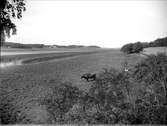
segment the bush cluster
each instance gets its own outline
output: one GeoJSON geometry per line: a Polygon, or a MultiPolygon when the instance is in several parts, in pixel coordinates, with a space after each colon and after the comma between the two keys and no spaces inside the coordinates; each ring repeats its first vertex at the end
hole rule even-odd
{"type": "Polygon", "coordinates": [[[78,100],[81,92],[78,88],[72,85],[71,83],[67,82],[65,83],[61,83],[57,84],[56,83],[54,87],[52,87],[52,92],[44,97],[39,99],[39,101],[38,101],[40,105],[45,106],[46,109],[49,114],[50,118],[50,121],[47,123],[57,123],[59,124],[64,122],[64,117],[65,113],[67,113],[73,106],[78,100]]]}
{"type": "Polygon", "coordinates": [[[132,43],[124,45],[121,49],[121,51],[128,54],[133,53],[138,53],[142,51],[143,50],[143,46],[142,43],[138,42],[137,43],[133,43],[132,45],[132,43]]]}

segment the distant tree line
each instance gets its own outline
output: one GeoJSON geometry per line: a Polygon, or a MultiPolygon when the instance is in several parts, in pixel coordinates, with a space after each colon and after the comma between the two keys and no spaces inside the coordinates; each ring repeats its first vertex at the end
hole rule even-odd
{"type": "Polygon", "coordinates": [[[167,47],[167,37],[163,38],[156,39],[155,41],[149,43],[149,46],[152,47],[161,47],[159,46],[163,47],[167,47]]]}
{"type": "Polygon", "coordinates": [[[48,47],[52,47],[63,48],[77,48],[88,47],[97,48],[101,48],[99,46],[93,45],[89,46],[79,45],[55,45],[51,46],[48,47]]]}
{"type": "Polygon", "coordinates": [[[144,48],[153,47],[167,47],[167,37],[163,38],[161,38],[157,39],[152,42],[141,42],[131,43],[124,45],[121,49],[121,51],[128,54],[133,53],[137,53],[141,52],[144,48]]]}
{"type": "Polygon", "coordinates": [[[66,45],[68,46],[62,45],[51,45],[37,44],[26,44],[16,43],[10,42],[6,42],[2,44],[3,47],[14,48],[41,48],[45,47],[58,48],[70,48],[68,49],[73,48],[79,48],[86,47],[97,48],[101,48],[98,46],[93,46],[95,45],[90,46],[78,45],[66,45]]]}
{"type": "Polygon", "coordinates": [[[53,45],[53,47],[62,48],[81,48],[85,46],[82,45],[66,45],[68,46],[62,45],[53,45]]]}
{"type": "Polygon", "coordinates": [[[26,44],[14,43],[10,42],[7,42],[3,43],[4,48],[5,47],[14,48],[23,48],[25,49],[28,48],[26,49],[31,48],[43,48],[44,46],[44,44],[26,44]]]}

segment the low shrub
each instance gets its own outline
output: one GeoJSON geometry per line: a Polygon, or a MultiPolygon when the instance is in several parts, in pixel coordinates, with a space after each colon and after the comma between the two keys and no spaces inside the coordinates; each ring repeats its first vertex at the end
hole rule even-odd
{"type": "Polygon", "coordinates": [[[70,83],[60,83],[62,84],[58,84],[54,86],[53,91],[51,94],[41,99],[40,102],[41,105],[45,105],[47,107],[47,111],[51,114],[54,119],[54,122],[61,123],[65,122],[64,121],[64,117],[65,113],[67,113],[73,106],[78,100],[81,92],[77,87],[72,86],[72,84],[70,83]]]}

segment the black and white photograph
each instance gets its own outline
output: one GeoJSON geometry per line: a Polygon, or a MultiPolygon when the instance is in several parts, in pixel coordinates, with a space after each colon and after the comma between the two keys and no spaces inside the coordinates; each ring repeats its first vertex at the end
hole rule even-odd
{"type": "Polygon", "coordinates": [[[0,125],[91,125],[167,125],[167,0],[0,0],[0,125]]]}

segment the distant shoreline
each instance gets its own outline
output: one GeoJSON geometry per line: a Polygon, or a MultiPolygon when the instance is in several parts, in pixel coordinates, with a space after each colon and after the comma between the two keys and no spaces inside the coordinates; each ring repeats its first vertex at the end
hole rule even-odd
{"type": "Polygon", "coordinates": [[[0,55],[3,56],[10,56],[19,55],[34,54],[45,54],[54,53],[58,53],[73,52],[89,52],[101,50],[109,50],[111,49],[99,48],[85,47],[83,48],[73,48],[69,49],[65,48],[56,48],[54,49],[50,48],[52,49],[48,48],[39,48],[41,49],[37,48],[28,49],[12,48],[3,48],[1,49],[1,53],[0,55]]]}

